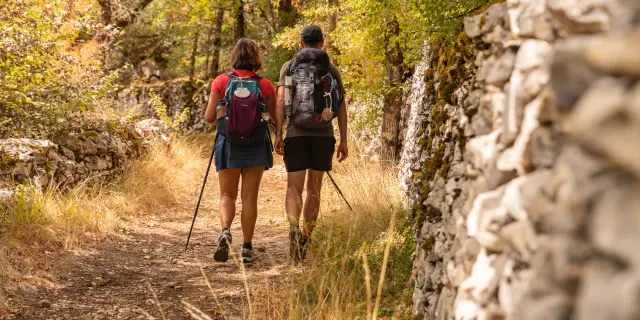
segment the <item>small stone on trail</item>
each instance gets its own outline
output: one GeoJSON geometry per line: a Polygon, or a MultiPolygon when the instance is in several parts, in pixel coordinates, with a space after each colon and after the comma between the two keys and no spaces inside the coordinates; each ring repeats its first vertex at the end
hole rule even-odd
{"type": "Polygon", "coordinates": [[[38,304],[39,307],[44,308],[50,308],[51,306],[51,302],[47,300],[41,300],[38,304]]]}
{"type": "Polygon", "coordinates": [[[142,258],[146,259],[150,259],[152,257],[148,255],[146,255],[142,258]]]}
{"type": "Polygon", "coordinates": [[[102,277],[98,276],[99,277],[95,277],[91,283],[91,285],[95,287],[100,286],[104,286],[112,281],[110,279],[106,279],[102,277]]]}
{"type": "Polygon", "coordinates": [[[148,253],[149,251],[149,250],[145,248],[146,249],[142,249],[143,254],[144,253],[148,253]]]}
{"type": "Polygon", "coordinates": [[[174,258],[172,259],[171,260],[172,265],[173,264],[177,264],[178,262],[178,260],[174,258]]]}

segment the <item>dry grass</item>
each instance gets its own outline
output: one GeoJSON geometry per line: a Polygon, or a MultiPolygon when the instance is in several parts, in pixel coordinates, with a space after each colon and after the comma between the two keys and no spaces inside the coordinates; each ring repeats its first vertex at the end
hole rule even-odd
{"type": "Polygon", "coordinates": [[[201,175],[196,169],[201,168],[206,160],[204,149],[208,147],[202,140],[210,137],[187,138],[174,136],[169,144],[154,143],[142,159],[133,161],[123,172],[118,174],[109,182],[98,182],[103,179],[89,179],[68,191],[60,192],[53,188],[44,190],[36,186],[19,186],[13,199],[1,208],[0,219],[0,281],[6,289],[12,290],[9,284],[28,283],[25,279],[30,279],[39,284],[46,283],[47,274],[41,271],[43,267],[34,268],[42,262],[44,252],[54,252],[61,249],[74,249],[81,248],[83,243],[101,237],[116,228],[121,220],[134,215],[155,213],[164,205],[177,202],[179,195],[189,190],[201,175]]]}
{"type": "Polygon", "coordinates": [[[354,210],[350,212],[328,178],[324,181],[321,217],[313,236],[316,242],[302,268],[297,268],[287,276],[283,284],[276,285],[261,296],[268,301],[260,303],[268,309],[255,311],[270,319],[373,319],[390,316],[396,319],[410,318],[408,310],[412,292],[411,271],[414,248],[413,233],[405,199],[399,189],[395,169],[382,169],[379,164],[351,158],[347,163],[336,166],[333,176],[354,210]]]}
{"type": "MultiPolygon", "coordinates": [[[[413,319],[409,311],[413,286],[411,274],[414,247],[412,221],[407,210],[406,200],[399,189],[395,169],[382,169],[379,164],[351,158],[347,163],[338,165],[332,174],[354,211],[349,210],[327,177],[324,185],[321,215],[314,234],[315,243],[302,266],[293,267],[274,281],[266,277],[262,283],[252,285],[253,291],[249,292],[247,277],[243,272],[246,296],[243,300],[244,310],[243,315],[233,315],[245,319],[413,319]]],[[[185,305],[185,309],[196,319],[212,319],[191,305],[185,305]]],[[[203,280],[209,287],[213,304],[221,305],[203,271],[203,280]]],[[[236,260],[239,268],[243,270],[242,264],[236,260]]],[[[226,320],[225,311],[221,309],[221,313],[226,320]]]]}
{"type": "MultiPolygon", "coordinates": [[[[239,316],[248,319],[372,319],[390,317],[397,319],[409,318],[408,311],[412,292],[411,271],[414,246],[410,215],[407,211],[406,201],[399,189],[395,169],[381,169],[379,164],[353,158],[337,166],[332,174],[355,211],[350,211],[327,177],[324,184],[321,217],[314,233],[315,243],[302,266],[293,267],[276,280],[267,278],[260,284],[248,284],[244,273],[245,284],[244,314],[239,316]]],[[[0,216],[6,236],[2,238],[7,244],[0,248],[0,280],[6,285],[6,275],[21,275],[39,262],[33,252],[79,247],[87,238],[103,236],[129,216],[156,212],[164,205],[178,202],[178,195],[193,188],[199,181],[206,157],[203,153],[212,146],[192,139],[175,138],[170,146],[155,145],[144,159],[134,162],[119,179],[109,184],[99,184],[89,181],[64,194],[27,187],[18,193],[9,210],[0,216]]],[[[210,319],[187,301],[183,307],[197,319],[210,319]]],[[[45,283],[46,276],[31,271],[30,277],[45,283]]],[[[211,301],[220,307],[218,299],[211,289],[211,301]]],[[[243,266],[237,261],[241,272],[243,266]]],[[[225,317],[225,310],[219,310],[225,317]]]]}

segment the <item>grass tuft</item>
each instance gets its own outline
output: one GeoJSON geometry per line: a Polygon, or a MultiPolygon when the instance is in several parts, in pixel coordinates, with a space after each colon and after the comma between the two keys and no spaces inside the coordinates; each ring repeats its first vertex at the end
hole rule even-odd
{"type": "Polygon", "coordinates": [[[152,142],[145,157],[133,161],[119,174],[107,182],[97,178],[89,179],[69,190],[63,192],[54,188],[44,189],[36,185],[17,186],[14,197],[4,204],[0,203],[0,275],[0,289],[11,291],[17,288],[18,282],[25,283],[24,278],[40,279],[35,282],[45,282],[49,275],[40,271],[46,269],[43,252],[52,252],[63,249],[81,249],[86,242],[100,238],[116,228],[122,220],[128,217],[157,213],[163,205],[177,203],[180,195],[193,189],[194,182],[200,178],[201,173],[197,171],[203,167],[205,160],[204,149],[211,146],[202,141],[210,136],[192,137],[172,137],[169,144],[152,142]]]}

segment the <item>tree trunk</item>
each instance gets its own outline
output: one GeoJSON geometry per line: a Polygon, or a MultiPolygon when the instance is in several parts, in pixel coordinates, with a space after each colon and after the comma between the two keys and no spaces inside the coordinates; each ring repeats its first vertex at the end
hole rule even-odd
{"type": "Polygon", "coordinates": [[[295,23],[297,12],[293,5],[292,0],[280,0],[278,10],[278,23],[279,31],[283,30],[287,27],[292,27],[295,23]]]}
{"type": "Polygon", "coordinates": [[[243,0],[235,0],[233,8],[233,15],[236,21],[234,32],[234,37],[235,41],[245,37],[245,24],[244,9],[243,11],[244,4],[243,0]]]}
{"type": "Polygon", "coordinates": [[[114,9],[113,0],[97,0],[98,4],[100,8],[100,23],[104,26],[115,24],[115,26],[122,29],[134,22],[141,12],[143,10],[149,5],[150,5],[153,0],[141,0],[129,11],[124,13],[118,12],[114,15],[114,9]],[[120,16],[123,16],[114,21],[114,16],[117,18],[120,16]]]}
{"type": "Polygon", "coordinates": [[[196,58],[198,50],[198,43],[200,31],[198,29],[195,34],[194,39],[192,51],[190,59],[190,69],[189,74],[190,82],[193,83],[195,76],[195,70],[196,58]]]}
{"type": "Polygon", "coordinates": [[[382,132],[382,145],[381,156],[385,161],[384,163],[392,164],[397,158],[399,154],[399,140],[401,113],[403,98],[403,93],[401,87],[402,83],[405,79],[405,68],[402,50],[397,40],[400,33],[400,27],[395,17],[387,24],[387,29],[385,33],[385,60],[386,84],[390,90],[386,91],[384,98],[382,132]]]}
{"type": "MultiPolygon", "coordinates": [[[[333,35],[337,25],[337,12],[333,12],[329,18],[329,22],[328,27],[326,31],[327,39],[326,44],[328,52],[333,56],[339,55],[339,49],[335,45],[335,43],[333,35]]],[[[331,10],[339,10],[339,0],[328,0],[328,5],[331,10]]],[[[334,59],[333,63],[336,64],[334,59]]]]}
{"type": "Polygon", "coordinates": [[[111,24],[112,20],[112,11],[111,0],[97,0],[98,4],[100,8],[100,22],[103,26],[107,26],[111,24]]]}
{"type": "Polygon", "coordinates": [[[211,63],[208,70],[208,75],[212,77],[217,75],[220,67],[219,65],[220,55],[220,49],[222,38],[221,31],[224,20],[224,8],[217,8],[217,16],[215,22],[213,33],[214,33],[213,48],[211,63]]]}
{"type": "Polygon", "coordinates": [[[212,45],[211,40],[214,28],[214,23],[212,22],[209,29],[208,28],[207,37],[204,48],[203,49],[206,53],[206,57],[204,67],[205,72],[205,76],[209,77],[209,64],[211,56],[211,49],[212,45]]]}

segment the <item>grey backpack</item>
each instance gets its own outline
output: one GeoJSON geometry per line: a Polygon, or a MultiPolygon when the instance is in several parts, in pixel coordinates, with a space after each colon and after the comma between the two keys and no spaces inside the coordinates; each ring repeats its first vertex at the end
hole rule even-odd
{"type": "Polygon", "coordinates": [[[287,110],[287,114],[294,125],[299,128],[325,128],[331,126],[331,120],[337,116],[339,111],[339,107],[343,99],[343,94],[336,81],[330,71],[330,64],[329,57],[326,52],[320,49],[306,48],[298,52],[292,61],[289,68],[289,74],[293,79],[293,101],[291,111],[287,110]]]}

